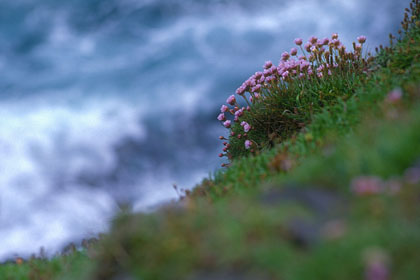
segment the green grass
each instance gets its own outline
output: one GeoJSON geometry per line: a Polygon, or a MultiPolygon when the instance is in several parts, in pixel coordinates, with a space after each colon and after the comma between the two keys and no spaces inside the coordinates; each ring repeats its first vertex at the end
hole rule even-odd
{"type": "Polygon", "coordinates": [[[228,168],[203,181],[179,203],[148,214],[121,214],[114,220],[111,232],[87,250],[51,259],[37,259],[20,264],[0,264],[0,279],[285,279],[289,280],[324,279],[366,279],[365,275],[375,265],[386,269],[392,279],[418,279],[420,258],[420,183],[412,178],[420,169],[420,28],[415,18],[407,34],[390,49],[381,51],[376,57],[375,71],[348,93],[335,98],[313,115],[305,128],[271,147],[267,146],[253,155],[236,157],[228,168]],[[355,192],[352,188],[359,182],[373,179],[384,191],[371,194],[355,192]],[[395,102],[387,102],[386,95],[396,88],[402,88],[403,98],[395,102]],[[399,192],[394,189],[389,186],[398,186],[399,192]]]}

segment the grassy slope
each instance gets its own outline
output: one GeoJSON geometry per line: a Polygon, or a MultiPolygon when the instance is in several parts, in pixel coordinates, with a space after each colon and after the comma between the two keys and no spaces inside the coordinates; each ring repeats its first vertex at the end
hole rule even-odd
{"type": "Polygon", "coordinates": [[[88,279],[123,279],[202,279],[361,279],[370,267],[388,268],[393,279],[415,279],[420,273],[420,240],[419,205],[420,185],[412,182],[413,167],[420,158],[420,32],[416,27],[405,39],[394,47],[394,52],[380,55],[382,65],[351,98],[328,107],[316,116],[306,131],[272,149],[264,151],[258,155],[236,160],[232,166],[203,183],[179,205],[168,207],[152,214],[123,214],[115,220],[112,232],[97,244],[86,251],[56,258],[50,261],[34,260],[21,265],[11,264],[0,266],[0,279],[88,279]],[[361,195],[350,190],[357,180],[366,180],[382,187],[399,186],[400,192],[385,191],[377,194],[361,195]],[[386,94],[398,86],[404,93],[402,100],[392,103],[384,101],[386,94]]]}

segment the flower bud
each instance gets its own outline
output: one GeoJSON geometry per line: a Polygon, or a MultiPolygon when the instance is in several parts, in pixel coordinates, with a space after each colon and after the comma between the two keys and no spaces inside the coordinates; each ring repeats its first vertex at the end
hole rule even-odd
{"type": "Polygon", "coordinates": [[[361,44],[365,43],[366,41],[366,36],[362,36],[364,35],[357,37],[357,41],[361,44]]]}
{"type": "Polygon", "coordinates": [[[226,101],[228,104],[233,105],[234,105],[234,104],[236,101],[236,99],[234,95],[231,95],[226,101]]]}
{"type": "Polygon", "coordinates": [[[226,128],[230,128],[231,126],[231,122],[232,121],[228,120],[223,123],[223,124],[226,128]]]}
{"type": "Polygon", "coordinates": [[[300,46],[301,44],[302,46],[302,42],[303,42],[301,38],[296,38],[294,41],[296,45],[300,46]]]}

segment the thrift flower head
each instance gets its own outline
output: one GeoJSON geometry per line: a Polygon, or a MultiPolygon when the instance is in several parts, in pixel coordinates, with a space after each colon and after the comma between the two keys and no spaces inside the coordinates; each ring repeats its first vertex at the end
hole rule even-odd
{"type": "Polygon", "coordinates": [[[271,61],[266,61],[264,65],[264,68],[267,69],[271,67],[273,65],[271,61]]]}
{"type": "Polygon", "coordinates": [[[228,111],[228,107],[226,105],[222,105],[220,111],[221,109],[222,114],[223,113],[228,111]]]}
{"type": "Polygon", "coordinates": [[[357,37],[357,41],[361,44],[365,43],[366,41],[366,36],[362,36],[364,35],[357,37]]]}
{"type": "Polygon", "coordinates": [[[243,115],[243,111],[245,110],[241,109],[235,112],[235,116],[240,117],[243,115]]]}
{"type": "Polygon", "coordinates": [[[292,56],[296,56],[298,51],[296,48],[292,48],[290,52],[290,53],[292,56]]]}
{"type": "Polygon", "coordinates": [[[242,127],[244,128],[244,132],[249,132],[251,128],[251,126],[247,123],[242,127]]]}
{"type": "Polygon", "coordinates": [[[246,149],[250,149],[251,145],[252,147],[252,142],[250,140],[246,140],[245,143],[245,147],[246,149]]]}
{"type": "Polygon", "coordinates": [[[245,92],[246,88],[243,86],[242,86],[240,87],[236,90],[237,95],[238,94],[239,95],[243,95],[245,92]]]}
{"type": "Polygon", "coordinates": [[[397,88],[388,93],[386,98],[386,102],[391,103],[395,103],[399,101],[402,97],[403,93],[402,93],[401,89],[397,88]]]}
{"type": "Polygon", "coordinates": [[[338,39],[338,34],[337,33],[333,33],[332,36],[333,41],[334,39],[338,39]]]}
{"type": "Polygon", "coordinates": [[[282,57],[283,62],[284,61],[287,61],[290,57],[289,53],[285,52],[284,52],[281,57],[282,57]]]}
{"type": "Polygon", "coordinates": [[[310,52],[311,50],[312,45],[309,43],[307,43],[307,45],[306,43],[304,47],[307,52],[310,52]]]}
{"type": "Polygon", "coordinates": [[[377,177],[373,176],[363,176],[353,179],[353,180],[351,184],[352,191],[359,195],[367,195],[376,194],[381,192],[383,188],[383,183],[381,179],[377,177]]]}
{"type": "Polygon", "coordinates": [[[226,128],[230,128],[231,126],[231,122],[232,121],[228,120],[223,123],[223,124],[226,128]]]}
{"type": "Polygon", "coordinates": [[[234,104],[236,101],[236,99],[234,95],[231,95],[226,101],[228,104],[233,105],[234,105],[234,104]]]}
{"type": "Polygon", "coordinates": [[[300,46],[301,44],[302,46],[302,42],[303,42],[301,38],[296,38],[294,41],[296,45],[300,46]]]}
{"type": "Polygon", "coordinates": [[[309,38],[309,42],[312,44],[316,44],[318,40],[318,38],[314,36],[312,36],[309,38]]]}
{"type": "Polygon", "coordinates": [[[217,119],[220,121],[224,121],[226,119],[224,113],[222,113],[218,115],[217,119]]]}
{"type": "Polygon", "coordinates": [[[250,90],[252,91],[250,92],[256,92],[260,91],[261,87],[261,86],[262,85],[258,84],[250,90]]]}

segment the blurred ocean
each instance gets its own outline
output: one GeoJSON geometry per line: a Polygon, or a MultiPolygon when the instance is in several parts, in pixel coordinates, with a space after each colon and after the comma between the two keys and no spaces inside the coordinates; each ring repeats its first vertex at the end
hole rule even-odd
{"type": "Polygon", "coordinates": [[[177,197],[172,184],[188,189],[221,165],[216,153],[222,148],[217,137],[225,132],[216,119],[220,106],[250,74],[260,69],[266,60],[278,61],[282,52],[291,49],[295,37],[307,38],[313,34],[322,38],[336,31],[348,47],[358,35],[367,35],[370,50],[381,43],[387,44],[388,33],[396,31],[409,0],[304,0],[300,1],[208,0],[0,0],[0,260],[18,255],[23,256],[38,252],[42,245],[48,253],[54,253],[67,243],[85,238],[107,230],[109,221],[116,212],[120,203],[131,203],[135,211],[144,211],[155,205],[177,197]]]}

